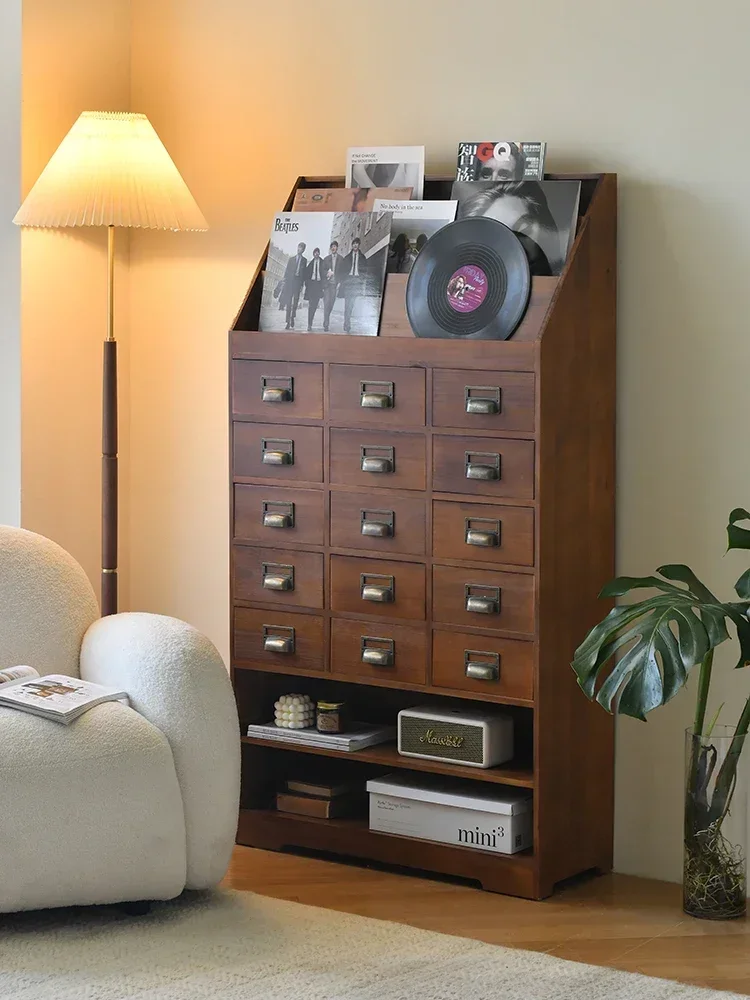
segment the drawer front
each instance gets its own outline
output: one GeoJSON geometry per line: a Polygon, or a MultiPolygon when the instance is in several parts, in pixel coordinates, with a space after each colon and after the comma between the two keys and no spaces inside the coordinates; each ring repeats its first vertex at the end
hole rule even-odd
{"type": "Polygon", "coordinates": [[[257,424],[234,422],[233,427],[233,459],[235,476],[259,478],[282,481],[323,482],[323,428],[278,424],[257,424]]]}
{"type": "Polygon", "coordinates": [[[341,421],[363,427],[401,427],[425,424],[425,373],[423,369],[344,365],[330,365],[329,380],[329,417],[334,421],[341,421]]]}
{"type": "Polygon", "coordinates": [[[234,539],[268,545],[324,544],[325,498],[323,491],[236,484],[234,488],[234,539]]]}
{"type": "Polygon", "coordinates": [[[534,395],[534,374],[527,373],[435,370],[433,376],[433,413],[432,422],[434,426],[503,431],[508,430],[533,432],[535,424],[534,395]]]}
{"type": "Polygon", "coordinates": [[[435,435],[433,439],[433,487],[435,491],[528,499],[534,498],[534,443],[530,441],[495,438],[472,438],[435,435]]]}
{"type": "Polygon", "coordinates": [[[234,578],[234,595],[237,600],[261,603],[320,608],[324,607],[323,566],[323,555],[319,553],[301,552],[291,549],[280,549],[240,546],[235,546],[233,550],[234,578]]]}
{"type": "Polygon", "coordinates": [[[463,560],[479,563],[503,564],[525,566],[534,566],[534,511],[529,508],[446,501],[434,501],[433,506],[433,553],[436,558],[463,560]]]}
{"type": "Polygon", "coordinates": [[[383,555],[393,552],[415,555],[423,555],[425,551],[426,512],[424,501],[393,495],[381,498],[365,493],[333,492],[331,494],[331,546],[341,548],[360,549],[383,555]]]}
{"type": "Polygon", "coordinates": [[[435,621],[480,628],[495,629],[533,635],[535,615],[534,606],[534,594],[535,578],[529,574],[496,572],[488,569],[459,568],[435,565],[433,569],[433,617],[435,621]]]}
{"type": "Polygon", "coordinates": [[[425,566],[420,564],[335,555],[331,555],[331,608],[335,611],[381,616],[385,618],[424,620],[426,608],[425,566]]]}
{"type": "Polygon", "coordinates": [[[231,373],[232,413],[235,418],[255,419],[273,422],[300,419],[323,419],[323,368],[322,364],[234,360],[232,364],[231,373]]]}
{"type": "Polygon", "coordinates": [[[488,698],[508,699],[529,702],[533,701],[533,685],[534,643],[519,640],[503,639],[491,636],[450,632],[436,628],[433,632],[432,670],[432,686],[483,695],[488,698]]]}
{"type": "Polygon", "coordinates": [[[427,637],[423,627],[386,624],[338,619],[331,622],[331,669],[333,673],[363,680],[391,680],[419,684],[424,684],[426,680],[426,665],[427,637]]]}
{"type": "Polygon", "coordinates": [[[426,485],[426,470],[425,439],[423,435],[388,432],[382,433],[366,430],[332,429],[330,433],[330,481],[335,484],[401,489],[424,490],[426,485]]]}
{"type": "Polygon", "coordinates": [[[265,611],[235,607],[233,616],[234,656],[237,661],[248,661],[251,665],[262,664],[281,672],[287,668],[314,671],[325,671],[324,618],[312,615],[298,614],[275,610],[265,611]]]}

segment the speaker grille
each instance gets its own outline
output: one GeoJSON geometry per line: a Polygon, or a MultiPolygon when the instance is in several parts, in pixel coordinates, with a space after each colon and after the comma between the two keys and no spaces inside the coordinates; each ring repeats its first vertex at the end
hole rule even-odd
{"type": "Polygon", "coordinates": [[[462,762],[483,763],[483,728],[463,722],[449,722],[425,719],[420,717],[402,716],[400,720],[400,750],[426,757],[438,757],[462,762]],[[459,737],[462,741],[460,746],[452,746],[432,741],[459,737]]]}

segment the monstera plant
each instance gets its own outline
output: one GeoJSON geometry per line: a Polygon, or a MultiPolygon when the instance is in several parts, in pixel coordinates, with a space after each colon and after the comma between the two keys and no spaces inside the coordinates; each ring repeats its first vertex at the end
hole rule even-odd
{"type": "MultiPolygon", "coordinates": [[[[738,786],[738,768],[750,725],[750,690],[733,727],[723,726],[718,736],[717,718],[723,706],[708,720],[707,713],[715,649],[734,635],[740,648],[736,668],[750,666],[750,569],[743,573],[735,585],[738,601],[721,602],[686,565],[664,565],[653,576],[616,578],[601,591],[601,597],[620,598],[640,589],[652,592],[642,600],[616,606],[588,635],[576,651],[572,665],[584,694],[610,712],[645,720],[648,713],[669,701],[686,685],[690,672],[699,669],[694,724],[687,734],[685,808],[684,906],[687,912],[700,917],[719,919],[744,915],[746,902],[745,817],[743,811],[746,789],[738,786]]],[[[731,512],[728,525],[728,549],[750,549],[750,511],[739,508],[731,512]]]]}

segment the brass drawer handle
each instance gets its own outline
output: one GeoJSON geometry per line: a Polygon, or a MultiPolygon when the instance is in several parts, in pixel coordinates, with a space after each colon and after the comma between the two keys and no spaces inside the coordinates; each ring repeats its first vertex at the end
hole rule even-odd
{"type": "Polygon", "coordinates": [[[501,587],[495,587],[465,584],[465,610],[470,613],[489,614],[500,614],[501,587]]]}
{"type": "Polygon", "coordinates": [[[479,547],[496,547],[500,545],[501,531],[501,524],[500,520],[473,518],[466,517],[465,522],[465,544],[479,547]]]}
{"type": "Polygon", "coordinates": [[[295,652],[295,631],[294,627],[284,626],[262,625],[263,651],[284,654],[291,654],[295,652]]]}
{"type": "Polygon", "coordinates": [[[362,408],[381,409],[389,409],[395,407],[395,386],[393,382],[377,381],[360,381],[360,405],[362,408]]]}
{"type": "Polygon", "coordinates": [[[294,590],[294,566],[290,565],[262,562],[262,588],[269,590],[279,592],[294,590]]]}
{"type": "Polygon", "coordinates": [[[275,376],[261,375],[261,400],[265,403],[285,403],[294,401],[294,380],[292,376],[275,376]]]}
{"type": "Polygon", "coordinates": [[[290,465],[294,465],[294,442],[290,439],[269,439],[261,438],[262,464],[276,467],[290,465]]]}
{"type": "Polygon", "coordinates": [[[502,410],[501,397],[501,389],[497,386],[467,386],[465,388],[465,410],[466,414],[489,415],[499,414],[502,410]]]}
{"type": "Polygon", "coordinates": [[[395,512],[390,510],[361,509],[360,514],[360,532],[363,536],[377,538],[393,537],[395,533],[395,512]]]}
{"type": "Polygon", "coordinates": [[[469,480],[490,481],[497,481],[501,479],[501,456],[497,453],[467,452],[465,454],[465,478],[469,480]]]}
{"type": "Polygon", "coordinates": [[[393,576],[361,573],[360,576],[360,591],[362,600],[378,603],[392,603],[395,598],[395,580],[393,576]]]}
{"type": "Polygon", "coordinates": [[[390,667],[395,665],[395,640],[388,638],[383,638],[371,636],[361,636],[361,661],[369,665],[381,667],[390,667]]]}
{"type": "Polygon", "coordinates": [[[395,449],[391,446],[386,447],[374,446],[361,446],[360,451],[361,464],[360,462],[361,471],[369,473],[380,474],[387,474],[395,472],[395,449]]]}
{"type": "Polygon", "coordinates": [[[262,523],[264,527],[273,528],[286,529],[294,527],[295,521],[295,506],[293,502],[284,502],[262,501],[262,523]]]}
{"type": "Polygon", "coordinates": [[[464,650],[465,677],[472,679],[495,682],[500,679],[500,654],[491,652],[472,650],[464,650]]]}

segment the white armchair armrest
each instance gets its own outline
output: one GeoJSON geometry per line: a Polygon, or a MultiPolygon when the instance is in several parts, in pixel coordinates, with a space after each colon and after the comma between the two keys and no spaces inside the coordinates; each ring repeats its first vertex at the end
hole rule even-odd
{"type": "Polygon", "coordinates": [[[119,686],[128,692],[132,707],[165,735],[170,745],[183,798],[187,839],[187,888],[198,889],[215,886],[224,875],[235,839],[238,812],[240,755],[239,726],[233,693],[227,672],[214,645],[197,630],[177,619],[152,614],[126,613],[99,619],[88,629],[82,645],[80,669],[82,679],[106,685],[119,686]]]}

